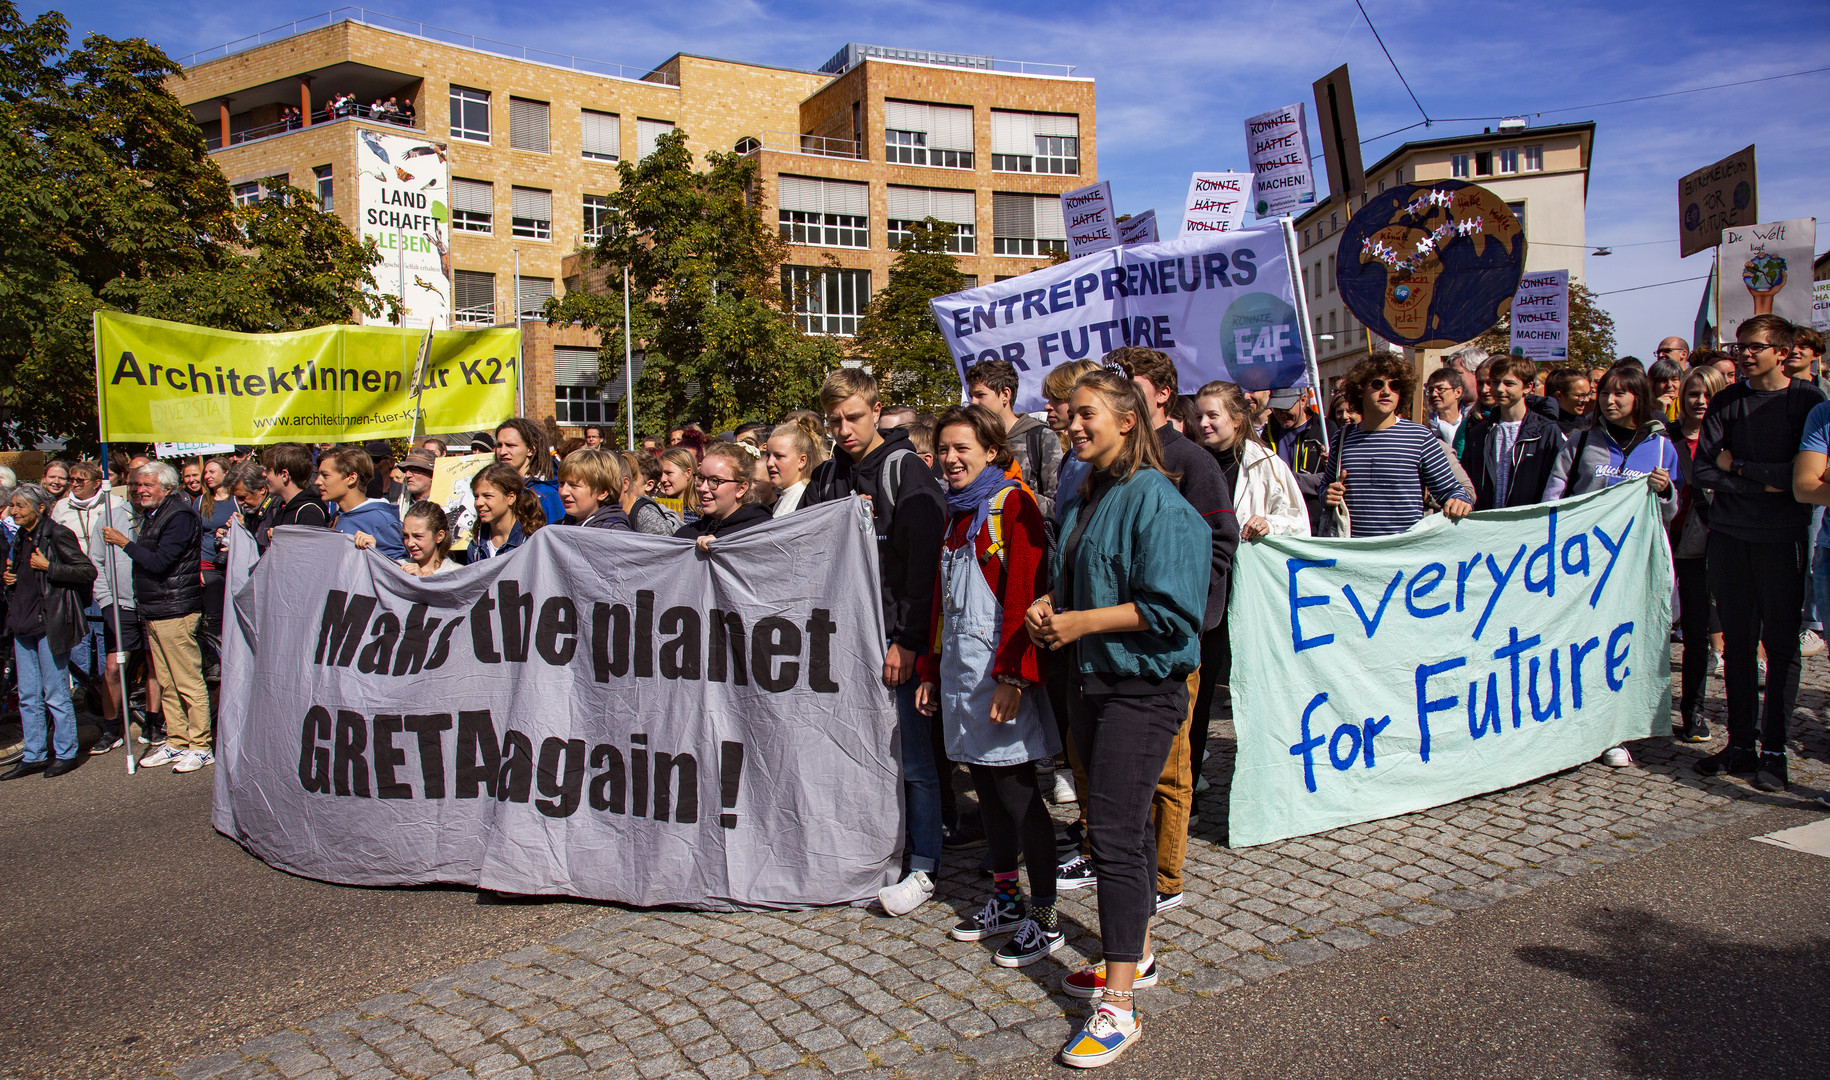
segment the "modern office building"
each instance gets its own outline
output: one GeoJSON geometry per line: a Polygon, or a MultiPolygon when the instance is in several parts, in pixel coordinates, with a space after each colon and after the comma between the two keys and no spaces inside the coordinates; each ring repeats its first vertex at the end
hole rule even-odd
{"type": "MultiPolygon", "coordinates": [[[[594,338],[532,321],[547,297],[588,280],[583,251],[594,239],[620,160],[640,159],[667,130],[682,129],[696,158],[715,150],[754,155],[762,175],[757,195],[792,247],[783,282],[804,299],[795,314],[808,332],[851,335],[867,300],[885,281],[906,224],[931,215],[960,227],[955,240],[965,273],[985,282],[1041,267],[1066,238],[1057,195],[1096,178],[1094,84],[1071,67],[849,44],[817,70],[798,70],[679,54],[652,68],[628,68],[497,43],[356,9],[344,9],[191,57],[171,87],[190,110],[239,200],[261,198],[261,179],[276,175],[317,193],[324,208],[361,232],[355,200],[367,135],[408,134],[442,145],[449,181],[449,305],[455,325],[488,325],[522,317],[526,343],[525,411],[570,426],[615,417],[621,380],[600,384],[594,338]]],[[[385,263],[376,273],[384,291],[395,291],[385,263]]]]}
{"type": "MultiPolygon", "coordinates": [[[[1365,169],[1367,194],[1355,197],[1351,210],[1356,213],[1372,197],[1397,184],[1459,179],[1478,183],[1505,201],[1526,230],[1528,272],[1568,269],[1572,284],[1583,281],[1586,202],[1594,128],[1590,122],[1532,128],[1516,120],[1476,135],[1408,142],[1365,169]]],[[[1322,382],[1328,389],[1371,349],[1389,349],[1388,343],[1372,337],[1342,302],[1336,283],[1336,250],[1349,214],[1345,201],[1331,195],[1295,221],[1322,382]]],[[[1437,358],[1451,350],[1405,350],[1421,374],[1438,365],[1437,358]]]]}

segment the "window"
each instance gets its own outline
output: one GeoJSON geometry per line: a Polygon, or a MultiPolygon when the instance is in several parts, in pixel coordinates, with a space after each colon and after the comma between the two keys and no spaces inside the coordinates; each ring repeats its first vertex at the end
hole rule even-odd
{"type": "Polygon", "coordinates": [[[974,192],[892,186],[887,188],[889,244],[892,249],[910,237],[913,225],[931,217],[953,225],[955,230],[948,244],[948,251],[966,254],[976,253],[976,208],[974,192]]]}
{"type": "Polygon", "coordinates": [[[1313,296],[1319,298],[1323,293],[1324,287],[1322,277],[1322,263],[1319,259],[1314,265],[1313,290],[1313,296]]]}
{"type": "Polygon", "coordinates": [[[655,149],[661,136],[673,131],[675,125],[671,122],[646,119],[637,119],[638,147],[638,160],[647,158],[655,149]]]}
{"type": "Polygon", "coordinates": [[[1066,250],[1066,229],[1059,197],[1022,194],[993,193],[993,253],[1003,255],[1034,256],[1066,250]]]}
{"type": "Polygon", "coordinates": [[[1338,312],[1331,310],[1328,314],[1328,320],[1329,332],[1332,334],[1338,331],[1338,312]]]}
{"type": "Polygon", "coordinates": [[[1507,204],[1509,209],[1517,220],[1523,235],[1526,230],[1526,204],[1522,201],[1517,202],[1511,202],[1507,204]]]}
{"type": "Polygon", "coordinates": [[[1336,255],[1330,254],[1327,258],[1326,287],[1327,291],[1333,293],[1336,289],[1336,255]]]}
{"type": "Polygon", "coordinates": [[[1475,175],[1480,176],[1490,176],[1494,174],[1494,154],[1490,151],[1482,151],[1475,154],[1475,175]]]}
{"type": "Polygon", "coordinates": [[[517,237],[545,240],[550,240],[552,231],[552,205],[551,192],[537,189],[514,187],[512,191],[512,207],[511,234],[517,237]]]}
{"type": "Polygon", "coordinates": [[[850,336],[857,332],[858,324],[870,295],[869,270],[829,269],[785,265],[782,269],[784,294],[802,330],[808,333],[850,336]]]}
{"type": "Polygon", "coordinates": [[[561,424],[602,424],[615,417],[607,416],[606,396],[600,383],[600,357],[597,348],[554,346],[553,369],[555,389],[555,419],[561,424]]]}
{"type": "Polygon", "coordinates": [[[966,288],[977,288],[979,282],[979,275],[971,274],[962,275],[966,288]]]}
{"type": "Polygon", "coordinates": [[[620,160],[620,119],[618,115],[586,110],[581,111],[581,153],[584,158],[613,162],[620,160]]]}
{"type": "Polygon", "coordinates": [[[1310,246],[1310,227],[1305,227],[1303,234],[1303,248],[1306,249],[1310,246]]]}
{"type": "Polygon", "coordinates": [[[510,144],[512,148],[541,153],[551,152],[548,103],[510,97],[510,144]]]}
{"type": "Polygon", "coordinates": [[[1524,171],[1541,171],[1543,167],[1543,146],[1528,146],[1524,148],[1524,171]]]}
{"type": "Polygon", "coordinates": [[[993,110],[991,114],[992,166],[994,171],[1047,173],[1069,175],[1078,175],[1078,117],[1073,115],[1026,113],[993,110]]]}
{"type": "Polygon", "coordinates": [[[322,212],[329,213],[334,210],[334,190],[332,170],[331,164],[314,167],[313,171],[316,191],[319,201],[319,208],[322,212]]]}
{"type": "Polygon", "coordinates": [[[747,155],[758,151],[763,147],[759,140],[751,136],[746,136],[737,140],[734,146],[734,152],[740,155],[747,155]]]}
{"type": "Polygon", "coordinates": [[[868,213],[868,188],[866,184],[783,175],[779,179],[778,213],[782,239],[798,244],[840,247],[865,248],[869,246],[868,213]]]}
{"type": "Polygon", "coordinates": [[[545,301],[554,295],[554,285],[552,279],[546,278],[522,277],[518,279],[518,312],[522,318],[543,318],[545,301]]]}
{"type": "Polygon", "coordinates": [[[493,233],[493,186],[489,183],[453,177],[451,183],[452,231],[484,233],[493,233]]]}
{"type": "Polygon", "coordinates": [[[1332,233],[1339,229],[1338,212],[1331,212],[1329,220],[1329,232],[1332,233]]]}
{"type": "Polygon", "coordinates": [[[1451,172],[1452,178],[1465,178],[1471,175],[1469,154],[1454,154],[1451,158],[1451,172]]]}
{"type": "Polygon", "coordinates": [[[450,134],[453,138],[484,142],[490,142],[489,92],[452,86],[450,90],[450,134]]]}
{"type": "Polygon", "coordinates": [[[256,205],[261,197],[261,188],[259,182],[247,182],[232,186],[232,197],[236,206],[246,207],[256,205]]]}
{"type": "Polygon", "coordinates": [[[583,237],[586,242],[594,244],[602,239],[604,228],[610,216],[610,204],[607,196],[585,195],[583,199],[583,237]]]}
{"type": "Polygon", "coordinates": [[[973,112],[972,108],[901,101],[885,100],[885,160],[895,163],[966,169],[973,168],[973,112]]]}
{"type": "Polygon", "coordinates": [[[1517,148],[1507,148],[1499,151],[1499,172],[1503,174],[1515,173],[1519,171],[1519,152],[1517,148]]]}
{"type": "Polygon", "coordinates": [[[454,322],[459,325],[486,326],[495,323],[495,283],[493,273],[460,270],[455,270],[453,274],[454,322]]]}

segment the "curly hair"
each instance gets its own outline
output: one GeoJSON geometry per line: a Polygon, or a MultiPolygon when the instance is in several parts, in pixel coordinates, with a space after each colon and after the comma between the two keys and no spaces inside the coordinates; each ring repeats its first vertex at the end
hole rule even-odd
{"type": "Polygon", "coordinates": [[[1364,359],[1357,363],[1341,381],[1340,390],[1356,411],[1362,409],[1368,384],[1373,378],[1384,378],[1389,386],[1395,389],[1399,398],[1397,413],[1402,416],[1411,410],[1416,390],[1415,372],[1406,360],[1388,354],[1364,359]]]}

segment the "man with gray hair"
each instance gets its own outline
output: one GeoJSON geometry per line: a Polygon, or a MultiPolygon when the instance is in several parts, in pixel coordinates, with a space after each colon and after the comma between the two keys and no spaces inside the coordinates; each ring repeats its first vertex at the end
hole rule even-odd
{"type": "Polygon", "coordinates": [[[199,516],[181,490],[178,472],[165,462],[152,461],[135,469],[131,476],[131,495],[142,511],[142,523],[137,541],[111,526],[103,528],[103,540],[120,548],[133,561],[133,590],[155,672],[167,698],[165,711],[167,742],[142,758],[143,766],[174,765],[174,772],[189,773],[214,763],[209,698],[203,675],[197,633],[204,601],[200,573],[202,528],[199,516]]]}
{"type": "Polygon", "coordinates": [[[39,484],[24,484],[11,493],[8,507],[17,529],[2,576],[9,595],[4,615],[5,629],[13,638],[24,745],[21,761],[0,778],[8,781],[39,772],[53,778],[77,767],[79,746],[68,676],[69,653],[87,631],[83,614],[95,573],[70,530],[49,519],[55,496],[39,484]]]}

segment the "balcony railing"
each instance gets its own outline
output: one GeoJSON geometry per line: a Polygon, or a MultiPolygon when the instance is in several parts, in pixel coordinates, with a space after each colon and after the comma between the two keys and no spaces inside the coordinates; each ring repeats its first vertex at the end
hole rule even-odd
{"type": "Polygon", "coordinates": [[[796,153],[817,156],[850,159],[863,159],[859,142],[853,140],[777,131],[762,131],[760,143],[747,152],[754,153],[764,149],[779,152],[796,153]]]}
{"type": "MultiPolygon", "coordinates": [[[[311,127],[343,119],[365,119],[411,130],[424,131],[423,126],[409,121],[395,111],[368,106],[353,105],[313,112],[311,119],[311,127]]],[[[229,146],[266,138],[306,128],[298,119],[294,118],[230,133],[229,146]]],[[[206,132],[220,126],[206,123],[205,147],[211,151],[224,149],[219,130],[213,135],[206,132]]]]}
{"type": "Polygon", "coordinates": [[[353,22],[424,39],[553,66],[618,78],[677,86],[678,79],[670,73],[551,52],[485,38],[354,6],[344,7],[300,19],[208,49],[198,51],[179,60],[180,65],[186,68],[342,22],[353,22]]]}
{"type": "Polygon", "coordinates": [[[453,321],[455,325],[464,326],[491,326],[495,324],[495,308],[494,304],[454,309],[453,314],[453,321]]]}

